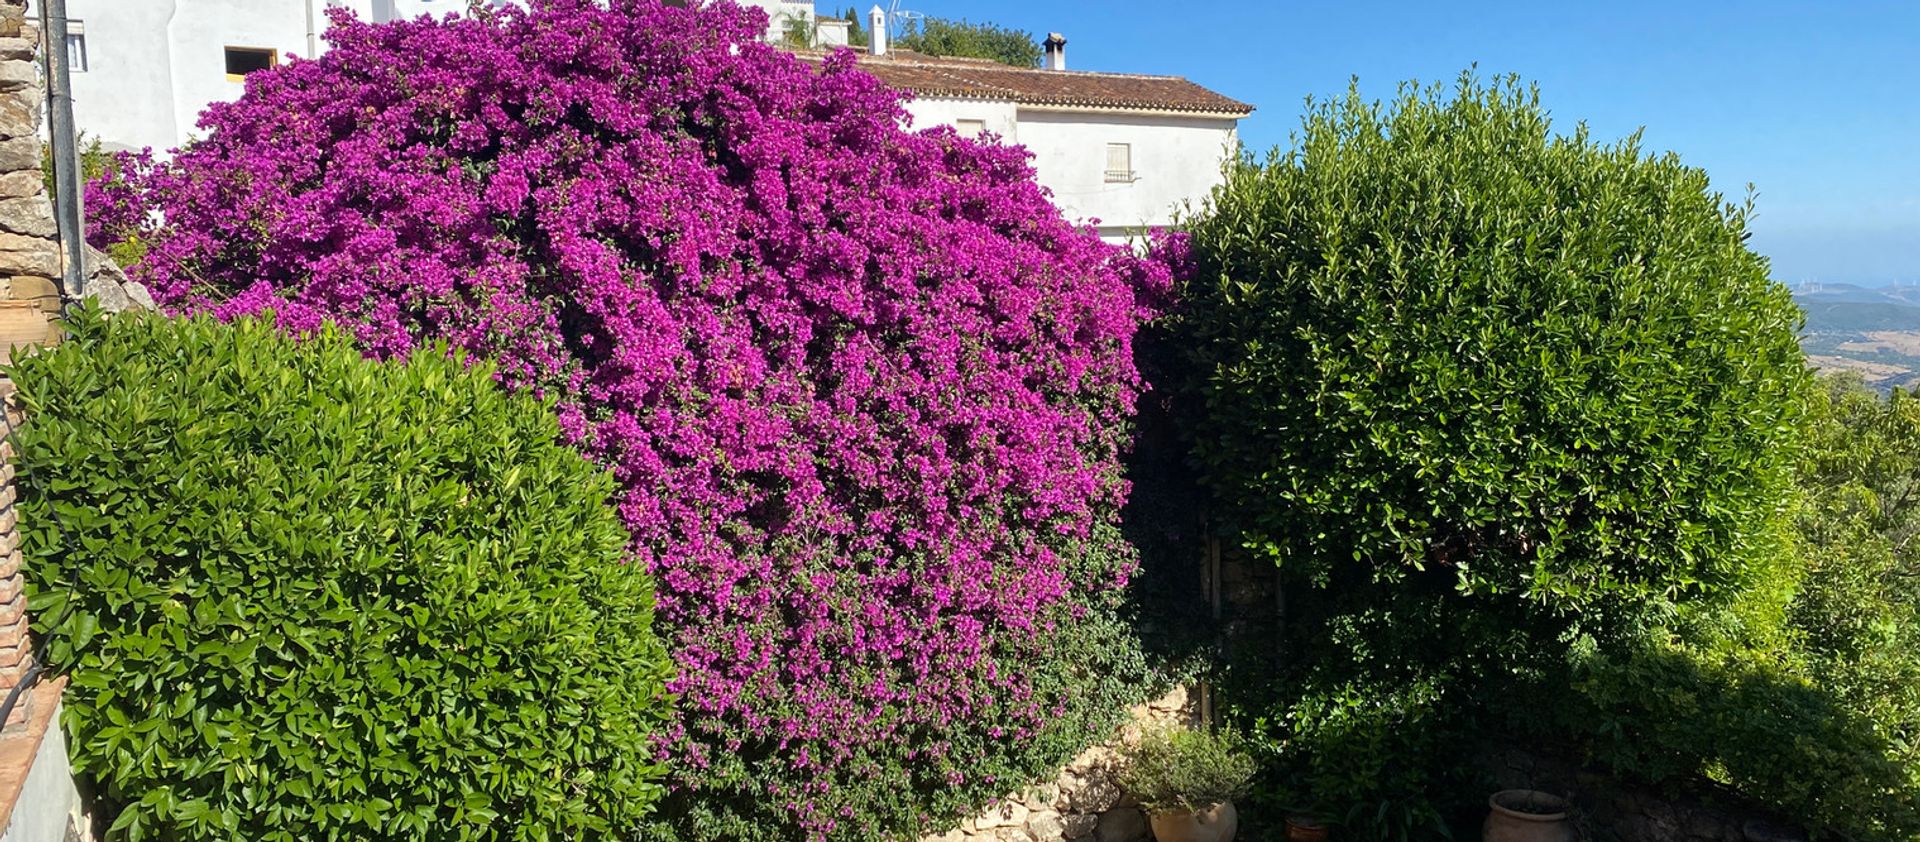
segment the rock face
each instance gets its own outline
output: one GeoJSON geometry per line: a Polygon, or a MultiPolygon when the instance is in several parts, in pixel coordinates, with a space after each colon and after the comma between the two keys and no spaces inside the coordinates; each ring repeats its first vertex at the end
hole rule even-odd
{"type": "Polygon", "coordinates": [[[88,246],[86,250],[86,262],[87,270],[85,288],[87,296],[97,302],[102,309],[108,312],[121,312],[131,310],[157,310],[155,302],[146,288],[138,282],[131,281],[119,267],[105,254],[88,246]]]}
{"type": "Polygon", "coordinates": [[[1153,701],[1129,709],[1129,717],[1109,743],[1087,749],[1059,772],[1053,782],[1009,795],[959,827],[924,838],[921,842],[1151,842],[1151,833],[1145,816],[1114,780],[1119,745],[1138,740],[1144,727],[1173,723],[1197,724],[1197,708],[1183,687],[1153,701]]]}

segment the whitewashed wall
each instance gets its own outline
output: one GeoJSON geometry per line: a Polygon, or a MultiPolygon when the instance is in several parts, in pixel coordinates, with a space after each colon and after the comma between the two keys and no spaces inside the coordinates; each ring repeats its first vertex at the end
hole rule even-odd
{"type": "Polygon", "coordinates": [[[908,102],[907,109],[912,118],[911,127],[916,130],[945,125],[952,126],[966,120],[980,120],[986,131],[999,135],[1005,143],[1019,143],[1019,132],[1017,108],[1011,101],[1004,101],[961,99],[930,99],[914,99],[908,102]]]}
{"type": "Polygon", "coordinates": [[[908,103],[915,128],[956,124],[959,120],[981,119],[1007,142],[1023,145],[1033,154],[1037,179],[1054,193],[1054,201],[1071,220],[1098,219],[1101,235],[1117,242],[1142,228],[1170,224],[1182,203],[1198,204],[1221,179],[1221,166],[1237,147],[1236,120],[1229,118],[1196,117],[1144,112],[1117,114],[1092,110],[1072,111],[1016,107],[1014,103],[927,97],[908,103]],[[1129,143],[1136,182],[1120,183],[1106,181],[1107,144],[1129,143]]]}
{"type": "MultiPolygon", "coordinates": [[[[157,152],[173,149],[195,134],[198,117],[208,104],[238,98],[244,83],[226,78],[225,47],[269,48],[280,51],[281,59],[323,51],[327,7],[337,5],[351,9],[363,20],[377,21],[466,12],[466,0],[68,0],[69,17],[82,23],[87,47],[88,71],[72,76],[77,127],[114,149],[154,148],[157,152]]],[[[769,36],[787,19],[812,9],[811,2],[792,0],[742,0],[766,8],[774,19],[769,36]]],[[[496,5],[520,0],[493,0],[496,5]]]]}
{"type": "Polygon", "coordinates": [[[1222,179],[1221,166],[1236,147],[1235,120],[1154,114],[1121,115],[1086,112],[1041,111],[1022,108],[1019,114],[1019,141],[1034,153],[1039,180],[1053,190],[1055,201],[1069,218],[1098,219],[1102,236],[1121,240],[1133,229],[1170,224],[1182,203],[1198,203],[1222,179]],[[1131,163],[1138,179],[1130,183],[1106,182],[1107,144],[1124,142],[1131,146],[1131,163]]]}
{"type": "Polygon", "coordinates": [[[88,70],[72,77],[76,122],[80,130],[118,148],[173,148],[194,133],[199,113],[211,102],[236,98],[243,90],[242,83],[226,78],[225,47],[277,49],[283,57],[308,54],[311,30],[316,41],[324,26],[325,0],[312,2],[314,20],[309,20],[306,0],[68,0],[69,18],[82,21],[87,47],[88,70]]]}

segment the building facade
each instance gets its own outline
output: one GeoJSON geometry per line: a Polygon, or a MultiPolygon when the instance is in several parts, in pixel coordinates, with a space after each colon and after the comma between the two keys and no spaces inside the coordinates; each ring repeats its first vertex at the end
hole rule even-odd
{"type": "MultiPolygon", "coordinates": [[[[1253,108],[1178,77],[1066,70],[1065,38],[1049,36],[1043,67],[1020,68],[980,59],[936,58],[887,48],[885,15],[876,5],[869,14],[868,31],[880,34],[860,57],[861,68],[914,95],[907,107],[916,129],[948,124],[967,134],[988,134],[1031,151],[1037,176],[1069,218],[1096,224],[1102,236],[1118,242],[1147,227],[1168,225],[1182,205],[1203,198],[1220,179],[1222,163],[1237,152],[1236,126],[1253,108]]],[[[465,12],[469,0],[68,0],[70,23],[69,51],[76,122],[81,131],[110,149],[172,150],[195,135],[199,115],[209,104],[239,97],[245,74],[323,50],[328,9],[339,5],[372,22],[465,12]]],[[[768,41],[825,47],[846,43],[846,23],[818,20],[811,0],[741,0],[768,13],[768,41]]]]}
{"type": "MultiPolygon", "coordinates": [[[[106,149],[174,149],[194,135],[199,114],[212,102],[231,100],[242,94],[245,73],[282,63],[292,56],[313,56],[322,51],[330,7],[347,7],[361,19],[377,22],[466,13],[469,0],[68,0],[70,61],[76,125],[87,137],[100,139],[106,149]]],[[[768,39],[779,40],[794,26],[812,26],[811,0],[742,0],[768,12],[768,39]]],[[[487,0],[496,6],[516,0],[487,0]]]]}
{"type": "MultiPolygon", "coordinates": [[[[1092,223],[1108,241],[1123,241],[1149,228],[1172,224],[1181,209],[1204,198],[1222,180],[1225,161],[1238,154],[1237,124],[1254,108],[1179,77],[1067,70],[1064,37],[1049,35],[1041,68],[1014,67],[983,59],[932,57],[889,48],[885,38],[873,38],[858,65],[890,85],[914,94],[906,107],[917,129],[947,124],[968,135],[990,135],[1031,152],[1037,180],[1052,192],[1055,203],[1071,220],[1092,223]]],[[[886,32],[884,15],[877,6],[870,13],[871,31],[886,32]]]]}

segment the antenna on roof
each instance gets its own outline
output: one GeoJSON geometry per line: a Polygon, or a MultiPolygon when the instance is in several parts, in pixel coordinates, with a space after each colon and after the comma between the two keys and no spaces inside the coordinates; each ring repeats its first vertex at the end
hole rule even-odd
{"type": "Polygon", "coordinates": [[[902,22],[910,20],[915,21],[924,20],[926,16],[921,12],[900,8],[900,0],[891,0],[888,10],[887,17],[889,36],[895,36],[903,30],[902,22]]]}

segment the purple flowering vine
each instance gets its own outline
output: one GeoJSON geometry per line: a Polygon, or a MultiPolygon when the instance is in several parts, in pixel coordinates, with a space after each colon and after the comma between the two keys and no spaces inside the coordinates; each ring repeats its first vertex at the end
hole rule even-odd
{"type": "Polygon", "coordinates": [[[373,355],[402,355],[436,338],[498,358],[503,383],[552,396],[568,437],[617,474],[636,556],[658,579],[660,619],[678,660],[679,722],[662,740],[684,797],[743,800],[811,838],[844,837],[854,821],[906,829],[963,808],[937,792],[988,793],[1007,784],[991,755],[1042,739],[1095,697],[1085,665],[1058,663],[1077,626],[1110,614],[1135,558],[1114,527],[1127,488],[1118,467],[1139,382],[1130,347],[1137,325],[1168,293],[1168,271],[1061,219],[1019,149],[974,142],[947,130],[905,131],[900,97],[837,53],[814,67],[758,41],[764,18],[726,4],[692,11],[643,0],[548,0],[528,12],[371,25],[334,10],[328,53],[249,76],[244,97],[208,109],[199,139],[165,160],[138,155],[88,193],[96,243],[139,236],[147,254],[130,272],[170,308],[232,317],[268,311],[292,331],[341,321],[373,355]],[[920,801],[898,791],[857,795],[857,781],[896,779],[920,801]]]}

